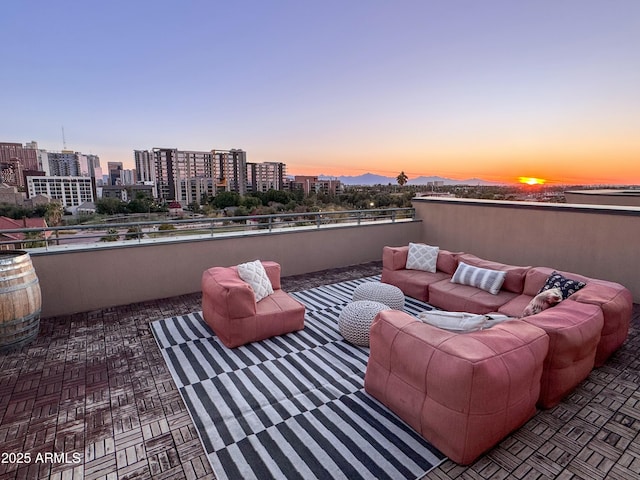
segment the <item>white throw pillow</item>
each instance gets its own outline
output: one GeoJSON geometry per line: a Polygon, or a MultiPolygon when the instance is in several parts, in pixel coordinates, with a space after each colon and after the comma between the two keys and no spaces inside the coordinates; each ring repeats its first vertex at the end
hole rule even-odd
{"type": "Polygon", "coordinates": [[[406,265],[406,269],[420,270],[433,273],[436,272],[436,267],[439,250],[439,247],[431,246],[424,244],[409,243],[409,247],[406,265]]]}
{"type": "Polygon", "coordinates": [[[254,260],[256,261],[239,264],[236,268],[241,279],[250,285],[254,292],[257,302],[261,300],[274,292],[271,282],[268,277],[265,269],[260,260],[254,260]]]}
{"type": "Polygon", "coordinates": [[[494,314],[490,315],[481,315],[464,312],[451,312],[434,310],[432,311],[420,312],[416,317],[421,321],[442,329],[457,332],[469,332],[486,329],[513,318],[505,315],[494,314]]]}
{"type": "Polygon", "coordinates": [[[450,282],[477,287],[495,295],[499,292],[504,282],[506,276],[506,272],[482,268],[469,265],[463,262],[460,262],[450,282]]]}

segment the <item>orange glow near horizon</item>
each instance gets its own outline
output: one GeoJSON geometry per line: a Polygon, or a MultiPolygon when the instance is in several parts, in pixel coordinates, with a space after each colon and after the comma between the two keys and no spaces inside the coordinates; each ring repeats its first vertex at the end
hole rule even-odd
{"type": "MultiPolygon", "coordinates": [[[[590,145],[591,151],[576,147],[563,149],[559,147],[535,150],[509,151],[474,145],[474,151],[461,147],[454,151],[443,148],[430,150],[426,148],[418,154],[409,148],[395,153],[403,160],[390,162],[391,153],[385,154],[368,150],[362,152],[349,150],[348,154],[337,155],[331,159],[308,156],[302,161],[295,157],[282,159],[287,166],[287,173],[294,175],[356,176],[368,173],[389,177],[393,180],[403,170],[411,182],[418,177],[440,177],[453,180],[479,179],[491,182],[516,185],[631,185],[640,184],[640,165],[637,161],[640,143],[638,148],[616,149],[590,145]]],[[[276,156],[274,154],[259,157],[276,156]]],[[[255,160],[262,161],[262,157],[255,160]]]]}
{"type": "Polygon", "coordinates": [[[533,177],[518,177],[518,181],[521,183],[529,185],[544,185],[547,181],[544,179],[533,177]]]}

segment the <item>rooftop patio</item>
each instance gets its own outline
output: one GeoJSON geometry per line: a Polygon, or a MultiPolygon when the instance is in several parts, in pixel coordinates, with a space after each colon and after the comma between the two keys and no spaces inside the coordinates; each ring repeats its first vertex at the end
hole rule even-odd
{"type": "MultiPolygon", "coordinates": [[[[39,337],[23,350],[0,355],[0,450],[5,456],[0,464],[0,479],[19,478],[123,479],[128,478],[215,478],[191,420],[152,335],[148,322],[200,310],[200,294],[189,294],[165,299],[43,319],[39,337]],[[66,457],[36,462],[37,453],[66,453],[66,457]],[[31,460],[18,463],[18,454],[31,454],[31,460]]],[[[629,478],[636,478],[640,464],[640,306],[636,303],[628,342],[602,367],[594,370],[587,379],[557,407],[539,413],[523,427],[469,467],[462,467],[448,461],[428,474],[427,478],[629,478]]],[[[293,291],[381,273],[381,262],[369,263],[283,278],[283,289],[293,291]]]]}
{"type": "Polygon", "coordinates": [[[43,294],[43,317],[38,338],[22,351],[0,354],[0,454],[0,479],[33,478],[215,478],[195,429],[149,327],[150,321],[200,311],[199,279],[205,266],[234,264],[255,257],[277,260],[283,266],[283,289],[293,291],[381,273],[381,247],[419,241],[518,265],[545,265],[619,282],[631,289],[636,303],[628,340],[603,367],[593,370],[587,380],[557,407],[542,412],[467,469],[448,462],[431,472],[427,478],[636,478],[640,467],[640,293],[639,258],[632,240],[640,235],[640,207],[616,208],[426,199],[416,201],[416,218],[406,221],[344,226],[258,235],[214,236],[148,244],[132,242],[92,249],[54,249],[31,254],[43,294]],[[56,453],[54,459],[36,456],[56,453]]]}

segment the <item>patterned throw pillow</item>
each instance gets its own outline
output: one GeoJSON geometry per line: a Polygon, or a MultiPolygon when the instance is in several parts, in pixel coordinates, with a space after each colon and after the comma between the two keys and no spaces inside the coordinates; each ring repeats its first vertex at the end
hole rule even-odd
{"type": "Polygon", "coordinates": [[[562,293],[563,300],[568,298],[569,296],[586,286],[586,283],[576,280],[567,278],[555,270],[547,279],[544,285],[538,293],[540,293],[553,288],[558,288],[562,293]]]}
{"type": "Polygon", "coordinates": [[[452,283],[456,283],[464,285],[474,286],[495,295],[499,293],[506,276],[506,272],[482,268],[469,265],[463,262],[460,262],[451,280],[452,283]]]}
{"type": "Polygon", "coordinates": [[[439,250],[439,247],[431,246],[424,244],[409,243],[409,247],[406,266],[406,269],[420,270],[435,273],[439,250]]]}
{"type": "Polygon", "coordinates": [[[265,269],[259,259],[254,261],[241,264],[237,266],[238,273],[241,279],[250,285],[254,292],[257,302],[261,300],[274,292],[271,282],[268,277],[265,269]]]}
{"type": "Polygon", "coordinates": [[[524,317],[537,314],[557,304],[563,300],[562,293],[559,288],[552,288],[539,293],[533,298],[525,308],[521,316],[524,317]]]}

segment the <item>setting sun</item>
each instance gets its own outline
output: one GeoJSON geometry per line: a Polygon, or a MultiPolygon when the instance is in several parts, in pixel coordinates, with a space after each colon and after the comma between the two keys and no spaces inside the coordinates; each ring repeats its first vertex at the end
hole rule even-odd
{"type": "Polygon", "coordinates": [[[518,179],[520,183],[522,183],[530,185],[543,185],[547,182],[545,181],[547,180],[533,177],[519,177],[518,179]]]}

